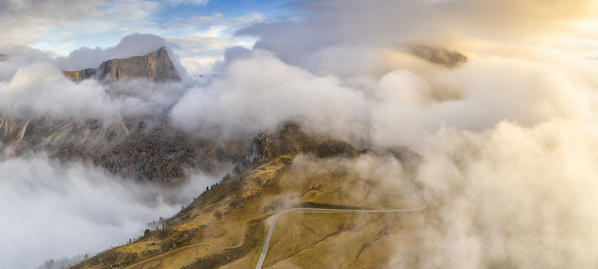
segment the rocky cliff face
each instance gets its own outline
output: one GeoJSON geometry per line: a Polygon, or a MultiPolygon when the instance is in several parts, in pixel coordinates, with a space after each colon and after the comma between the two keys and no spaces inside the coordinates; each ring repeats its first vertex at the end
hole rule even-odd
{"type": "Polygon", "coordinates": [[[145,78],[156,82],[175,81],[180,80],[180,76],[169,57],[168,53],[165,47],[161,47],[159,50],[142,56],[137,56],[121,59],[112,59],[104,62],[97,68],[91,68],[75,71],[63,71],[64,75],[74,81],[79,81],[90,78],[102,80],[111,81],[134,78],[145,78]]]}
{"type": "Polygon", "coordinates": [[[125,78],[146,78],[158,82],[173,80],[180,80],[180,77],[169,57],[166,49],[163,47],[157,51],[143,56],[136,56],[123,59],[112,59],[102,63],[98,71],[99,79],[118,80],[125,78]]]}
{"type": "Polygon", "coordinates": [[[87,79],[95,77],[97,70],[93,68],[89,68],[85,69],[76,71],[63,71],[63,74],[70,79],[76,82],[87,79]]]}
{"type": "Polygon", "coordinates": [[[354,157],[359,153],[353,146],[346,142],[333,138],[307,134],[301,130],[300,126],[293,123],[285,123],[277,133],[261,133],[253,138],[248,150],[241,160],[234,169],[236,174],[240,173],[247,169],[273,159],[281,155],[285,155],[294,156],[300,153],[305,153],[312,154],[320,158],[333,157],[354,157]]]}

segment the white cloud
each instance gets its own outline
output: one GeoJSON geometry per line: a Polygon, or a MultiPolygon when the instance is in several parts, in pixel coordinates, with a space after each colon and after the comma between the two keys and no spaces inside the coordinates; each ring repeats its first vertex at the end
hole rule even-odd
{"type": "Polygon", "coordinates": [[[171,117],[180,127],[189,130],[218,126],[226,134],[273,129],[286,120],[295,120],[314,130],[345,138],[361,138],[380,146],[405,145],[418,146],[422,139],[445,127],[476,131],[485,130],[506,119],[526,125],[531,125],[551,119],[590,118],[594,112],[592,103],[587,100],[595,100],[596,95],[592,90],[595,80],[591,74],[598,66],[590,60],[574,57],[567,60],[547,54],[542,55],[545,62],[541,63],[534,59],[503,57],[473,58],[458,69],[446,69],[420,63],[421,68],[414,70],[400,68],[390,72],[378,79],[347,80],[329,75],[314,75],[300,68],[286,64],[269,53],[257,50],[251,55],[242,57],[224,67],[223,73],[209,85],[190,89],[172,110],[171,117]],[[580,64],[586,68],[579,69],[580,64]]]}
{"type": "MultiPolygon", "coordinates": [[[[176,49],[183,52],[182,63],[197,71],[220,59],[225,61],[216,67],[223,72],[206,84],[188,82],[163,86],[133,82],[122,83],[110,88],[92,81],[75,84],[63,78],[55,66],[45,63],[6,69],[7,78],[0,84],[0,106],[5,112],[15,107],[54,117],[80,116],[113,118],[120,114],[160,107],[162,113],[174,105],[169,116],[175,125],[187,131],[222,132],[225,137],[249,134],[278,127],[284,121],[293,120],[303,124],[307,130],[321,132],[370,146],[408,145],[423,154],[425,161],[417,177],[425,187],[426,200],[438,209],[429,213],[443,225],[424,226],[419,235],[426,240],[417,247],[424,268],[447,266],[458,268],[503,267],[513,264],[526,268],[536,266],[525,259],[532,256],[542,267],[559,268],[569,265],[585,268],[596,264],[592,242],[598,237],[592,229],[598,221],[592,212],[597,185],[593,181],[598,141],[595,124],[598,105],[598,63],[557,46],[548,48],[543,45],[553,41],[547,34],[562,35],[572,21],[585,16],[585,1],[548,5],[540,1],[508,1],[499,6],[493,1],[378,1],[379,5],[357,0],[344,2],[318,1],[307,5],[307,21],[265,24],[243,32],[262,36],[257,45],[273,51],[234,49],[221,56],[225,46],[241,44],[227,32],[245,22],[231,22],[219,14],[175,22],[168,27],[180,27],[180,33],[166,36],[176,49]],[[452,69],[436,66],[408,53],[410,43],[428,42],[456,48],[469,56],[467,63],[452,69]],[[194,23],[212,23],[213,27],[198,28],[194,23]],[[111,91],[126,94],[115,99],[111,91]]],[[[83,50],[74,60],[97,60],[108,49],[83,50]]],[[[143,24],[130,27],[155,27],[143,24]]]]}
{"type": "Polygon", "coordinates": [[[165,40],[158,36],[150,34],[132,34],[124,37],[121,40],[116,46],[103,49],[98,47],[94,49],[83,47],[73,51],[67,57],[58,57],[56,61],[59,66],[65,70],[78,70],[86,68],[96,68],[104,61],[117,58],[125,58],[133,56],[139,56],[156,51],[161,47],[167,47],[170,51],[172,55],[169,55],[172,60],[177,60],[176,55],[170,50],[169,46],[165,40]]]}
{"type": "Polygon", "coordinates": [[[261,130],[275,128],[285,120],[295,120],[323,132],[333,132],[344,138],[352,132],[364,131],[361,120],[367,120],[367,111],[364,111],[366,101],[360,92],[343,86],[339,81],[331,77],[318,77],[298,68],[287,65],[265,51],[256,51],[252,57],[240,59],[229,66],[225,74],[205,88],[201,87],[190,89],[172,111],[171,118],[180,127],[189,131],[216,126],[227,136],[233,136],[245,133],[254,133],[261,130]]]}
{"type": "Polygon", "coordinates": [[[50,160],[44,155],[5,159],[4,155],[0,161],[0,215],[0,233],[3,243],[0,247],[0,259],[3,263],[1,268],[34,268],[51,259],[67,258],[86,253],[92,255],[107,248],[125,243],[128,239],[140,236],[147,227],[146,224],[161,217],[170,217],[178,211],[181,205],[187,204],[217,180],[199,173],[190,173],[188,182],[176,188],[168,189],[149,183],[141,183],[111,175],[100,169],[77,163],[64,164],[58,161],[50,160]]]}
{"type": "Polygon", "coordinates": [[[73,1],[61,0],[40,1],[38,0],[23,0],[21,1],[0,1],[0,26],[4,30],[0,34],[0,45],[13,44],[24,44],[34,41],[37,35],[46,31],[47,28],[64,22],[81,20],[97,14],[96,9],[104,1],[91,1],[77,0],[73,1]]]}
{"type": "MultiPolygon", "coordinates": [[[[57,66],[49,62],[39,62],[34,58],[33,63],[19,62],[14,63],[9,60],[6,75],[5,80],[0,80],[0,114],[15,116],[33,117],[37,118],[44,117],[60,120],[76,120],[98,119],[108,124],[120,121],[124,116],[159,115],[165,113],[180,97],[192,82],[170,83],[156,83],[146,80],[134,80],[122,81],[106,84],[93,80],[87,80],[77,83],[71,81],[64,76],[57,66]]],[[[9,54],[9,58],[15,54],[9,54]]]]}
{"type": "Polygon", "coordinates": [[[238,33],[259,37],[255,47],[272,51],[285,61],[307,67],[314,61],[318,61],[318,57],[310,57],[326,49],[351,45],[356,47],[363,46],[376,50],[381,49],[397,49],[401,46],[408,46],[416,44],[429,44],[447,48],[463,49],[464,45],[478,45],[484,42],[502,42],[506,45],[517,43],[537,44],[547,37],[561,37],[579,33],[578,24],[596,17],[597,5],[591,0],[560,1],[516,0],[498,1],[490,0],[407,1],[379,0],[374,2],[357,0],[340,1],[336,0],[325,0],[321,1],[306,1],[299,4],[302,19],[277,21],[253,25],[238,33]]]}
{"type": "Polygon", "coordinates": [[[147,223],[161,216],[171,216],[179,209],[180,205],[166,203],[158,188],[147,184],[137,184],[124,179],[111,176],[100,170],[79,164],[62,164],[40,157],[8,159],[0,160],[0,202],[0,213],[3,217],[0,221],[0,235],[3,239],[3,243],[0,247],[0,258],[6,268],[34,268],[49,259],[67,257],[85,253],[93,254],[109,247],[125,243],[127,239],[141,235],[147,223]]]}
{"type": "Polygon", "coordinates": [[[234,34],[237,30],[253,23],[264,21],[265,19],[263,15],[259,13],[250,13],[242,16],[234,17],[226,17],[220,13],[216,13],[211,16],[206,16],[192,17],[179,21],[176,26],[178,35],[170,35],[165,38],[177,47],[176,52],[181,57],[181,61],[190,74],[198,75],[214,73],[213,65],[223,60],[226,48],[239,46],[242,47],[251,48],[255,42],[255,38],[236,36],[234,34]]]}
{"type": "Polygon", "coordinates": [[[207,4],[210,0],[166,0],[171,4],[176,5],[180,4],[189,5],[203,5],[207,4]]]}
{"type": "Polygon", "coordinates": [[[598,251],[594,243],[598,238],[598,233],[594,228],[598,221],[594,212],[597,201],[594,193],[598,188],[594,174],[594,167],[598,165],[595,150],[598,146],[598,130],[595,121],[571,120],[554,120],[529,127],[503,122],[487,132],[475,133],[446,129],[431,137],[423,153],[424,163],[420,168],[418,178],[425,187],[424,194],[429,214],[424,213],[423,224],[414,230],[414,237],[421,239],[396,253],[395,259],[406,267],[429,268],[484,268],[505,267],[528,268],[560,268],[565,267],[590,268],[598,264],[598,258],[592,254],[598,251]]]}
{"type": "Polygon", "coordinates": [[[202,35],[197,36],[175,37],[167,38],[168,42],[172,44],[176,48],[175,50],[180,57],[181,65],[187,70],[189,74],[200,75],[215,73],[214,64],[221,62],[225,59],[225,49],[231,47],[242,47],[249,48],[253,45],[254,41],[246,38],[232,38],[225,35],[218,37],[206,37],[202,35]]]}
{"type": "Polygon", "coordinates": [[[43,62],[49,62],[53,61],[52,57],[49,54],[39,50],[33,49],[29,47],[16,45],[12,45],[10,46],[0,46],[0,54],[4,55],[7,59],[0,64],[0,81],[9,80],[11,79],[19,68],[26,66],[32,63],[43,62]]]}
{"type": "MultiPolygon", "coordinates": [[[[211,73],[210,67],[204,63],[207,61],[214,62],[222,59],[225,48],[229,46],[253,46],[254,38],[235,37],[234,33],[239,29],[256,22],[265,21],[263,14],[253,12],[239,16],[229,17],[217,12],[210,16],[202,16],[183,18],[159,18],[159,11],[169,5],[205,5],[207,0],[175,0],[164,2],[145,0],[137,0],[115,1],[111,0],[89,1],[71,1],[57,0],[45,1],[25,0],[4,2],[0,3],[0,25],[4,31],[0,35],[0,46],[10,44],[29,45],[38,49],[50,51],[59,55],[66,55],[73,51],[87,50],[87,53],[78,53],[79,58],[83,54],[91,54],[110,46],[121,37],[133,33],[150,33],[163,36],[173,43],[178,43],[176,52],[188,63],[187,67],[194,73],[211,73]],[[20,24],[13,24],[17,20],[20,24]]],[[[75,69],[91,67],[92,60],[78,65],[66,65],[63,61],[58,63],[64,68],[75,69]]]]}

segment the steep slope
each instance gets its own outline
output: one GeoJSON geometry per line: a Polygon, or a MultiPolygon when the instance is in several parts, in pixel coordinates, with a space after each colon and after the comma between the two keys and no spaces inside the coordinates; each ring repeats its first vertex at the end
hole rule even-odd
{"type": "MultiPolygon", "coordinates": [[[[420,206],[421,201],[415,198],[402,186],[363,174],[355,168],[361,158],[386,155],[381,153],[358,151],[345,142],[330,137],[308,136],[295,125],[287,125],[275,134],[262,134],[255,138],[238,168],[245,167],[238,174],[223,181],[198,197],[186,208],[176,215],[163,222],[164,228],[147,232],[132,243],[106,251],[81,263],[74,268],[253,268],[257,263],[269,226],[268,220],[276,213],[288,208],[307,207],[336,209],[411,208],[420,206]]],[[[369,268],[373,265],[388,264],[390,252],[375,250],[394,248],[398,239],[409,241],[403,234],[412,221],[399,214],[377,213],[368,214],[311,212],[307,210],[285,214],[278,220],[263,268],[292,268],[296,266],[307,268],[369,268]]],[[[396,182],[409,182],[409,168],[396,182]]],[[[415,159],[409,159],[402,162],[405,166],[411,166],[415,159]]]]}
{"type": "Polygon", "coordinates": [[[15,155],[22,155],[32,152],[46,151],[50,156],[67,161],[84,161],[106,169],[115,174],[131,178],[164,181],[183,177],[184,169],[192,167],[201,169],[207,172],[215,171],[219,164],[239,162],[248,146],[248,141],[241,139],[221,143],[215,139],[197,138],[186,136],[162,120],[156,119],[130,119],[104,126],[100,121],[58,121],[47,119],[30,119],[0,115],[0,150],[8,149],[15,155]]]}
{"type": "Polygon", "coordinates": [[[102,63],[98,68],[91,68],[75,71],[63,71],[64,75],[74,81],[80,81],[85,79],[94,78],[101,80],[115,81],[129,78],[145,78],[156,82],[175,81],[180,80],[180,76],[172,62],[165,47],[162,47],[156,51],[142,56],[137,56],[121,59],[111,59],[102,63]]]}

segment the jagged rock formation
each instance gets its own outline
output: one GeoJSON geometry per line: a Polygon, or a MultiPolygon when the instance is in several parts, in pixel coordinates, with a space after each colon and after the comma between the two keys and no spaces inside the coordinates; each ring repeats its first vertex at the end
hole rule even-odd
{"type": "Polygon", "coordinates": [[[468,58],[464,55],[459,52],[455,51],[451,51],[444,48],[431,47],[425,46],[412,47],[411,51],[414,55],[427,61],[431,63],[441,65],[450,68],[456,67],[461,64],[467,62],[468,58]]]}
{"type": "Polygon", "coordinates": [[[168,53],[165,47],[161,47],[159,50],[142,56],[137,56],[121,59],[112,59],[104,62],[97,68],[91,68],[75,71],[63,71],[64,75],[74,81],[80,81],[85,79],[94,78],[100,80],[112,81],[130,78],[145,78],[157,82],[175,81],[180,80],[180,76],[169,57],[168,53]]]}

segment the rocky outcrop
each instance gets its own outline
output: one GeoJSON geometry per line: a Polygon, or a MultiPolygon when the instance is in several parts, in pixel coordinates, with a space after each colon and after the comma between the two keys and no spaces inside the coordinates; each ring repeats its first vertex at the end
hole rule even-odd
{"type": "Polygon", "coordinates": [[[463,63],[467,62],[468,58],[464,55],[456,51],[452,51],[442,48],[423,46],[419,46],[411,49],[412,53],[416,56],[425,60],[431,63],[441,65],[450,68],[456,67],[463,63]]]}
{"type": "Polygon", "coordinates": [[[83,70],[75,71],[63,71],[63,74],[70,79],[76,82],[87,79],[96,77],[95,76],[97,70],[93,68],[88,68],[83,70]]]}
{"type": "Polygon", "coordinates": [[[180,77],[169,57],[167,50],[162,46],[158,51],[142,56],[136,56],[123,59],[112,59],[102,63],[99,68],[98,73],[99,79],[118,80],[125,78],[146,78],[158,82],[173,80],[180,80],[180,77]]]}
{"type": "Polygon", "coordinates": [[[85,79],[94,78],[99,80],[112,81],[135,78],[145,78],[157,82],[176,81],[180,80],[180,76],[169,57],[168,53],[165,47],[161,47],[159,50],[142,56],[137,56],[121,59],[112,59],[104,62],[97,68],[89,68],[77,71],[63,71],[64,75],[74,81],[80,81],[85,79]]]}
{"type": "Polygon", "coordinates": [[[270,160],[281,155],[287,155],[294,156],[301,153],[312,154],[319,158],[344,157],[353,157],[358,155],[358,151],[350,144],[341,140],[330,137],[306,134],[299,126],[293,123],[285,123],[276,134],[266,133],[261,133],[254,137],[246,154],[233,170],[237,174],[249,168],[270,160]]]}

